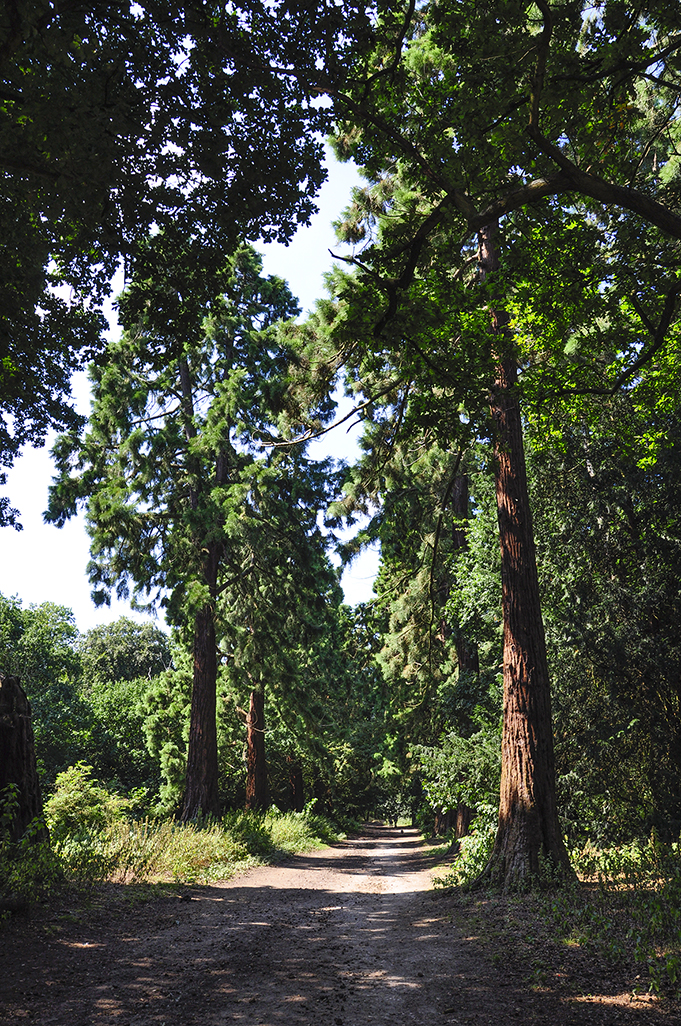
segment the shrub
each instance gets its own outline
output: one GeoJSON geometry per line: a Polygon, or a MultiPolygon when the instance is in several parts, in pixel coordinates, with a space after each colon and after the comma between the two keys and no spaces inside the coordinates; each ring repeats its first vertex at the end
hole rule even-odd
{"type": "Polygon", "coordinates": [[[58,846],[68,838],[102,828],[107,824],[123,818],[129,808],[129,802],[120,796],[112,794],[92,778],[93,768],[80,762],[57,775],[54,792],[45,805],[46,820],[54,843],[58,846]]]}
{"type": "Polygon", "coordinates": [[[479,804],[476,817],[469,834],[460,840],[456,859],[445,876],[434,881],[435,886],[468,886],[474,883],[484,870],[491,855],[497,830],[498,818],[498,806],[494,804],[479,804]]]}
{"type": "Polygon", "coordinates": [[[11,827],[19,807],[19,790],[16,784],[9,784],[0,794],[0,911],[5,913],[43,897],[61,883],[63,876],[60,864],[51,849],[43,820],[33,819],[18,842],[11,842],[11,827]]]}

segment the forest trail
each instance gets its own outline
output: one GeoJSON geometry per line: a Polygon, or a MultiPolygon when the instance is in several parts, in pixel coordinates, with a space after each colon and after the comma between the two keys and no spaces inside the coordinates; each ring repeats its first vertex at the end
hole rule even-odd
{"type": "Polygon", "coordinates": [[[361,836],[275,866],[257,868],[218,885],[188,889],[136,905],[111,897],[90,909],[66,910],[9,924],[0,934],[4,958],[0,995],[0,1022],[28,1022],[42,1026],[221,1026],[228,1023],[250,1026],[424,1026],[440,1023],[510,1024],[519,1022],[558,1025],[680,1022],[671,1008],[644,1000],[631,1001],[624,983],[606,968],[569,951],[540,980],[534,968],[519,962],[508,905],[483,899],[473,902],[429,889],[438,867],[415,830],[371,827],[361,836]]]}

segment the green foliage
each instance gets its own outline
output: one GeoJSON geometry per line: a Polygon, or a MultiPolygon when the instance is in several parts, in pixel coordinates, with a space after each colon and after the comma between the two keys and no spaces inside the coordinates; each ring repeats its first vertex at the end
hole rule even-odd
{"type": "MultiPolygon", "coordinates": [[[[587,837],[602,843],[647,833],[653,825],[668,839],[677,835],[681,821],[678,750],[681,733],[677,684],[681,655],[678,642],[679,602],[679,451],[678,400],[643,409],[638,389],[632,394],[583,406],[579,419],[562,410],[531,424],[529,462],[541,502],[537,504],[536,527],[548,641],[555,682],[556,744],[559,790],[567,829],[576,842],[587,837]],[[547,426],[553,441],[547,446],[547,426]],[[664,436],[664,443],[649,441],[664,436]]],[[[662,360],[657,370],[675,376],[676,370],[662,360]]]]}
{"type": "Polygon", "coordinates": [[[171,660],[170,642],[168,636],[151,623],[137,623],[126,617],[120,617],[117,621],[92,628],[80,637],[78,644],[83,676],[83,689],[86,693],[95,683],[106,684],[155,677],[170,666],[171,660]]]}
{"type": "MultiPolygon", "coordinates": [[[[306,43],[292,42],[276,9],[256,3],[224,12],[196,0],[179,3],[49,4],[18,0],[0,9],[0,268],[0,304],[4,317],[0,334],[0,466],[9,464],[25,441],[41,445],[49,427],[76,431],[83,421],[69,408],[70,372],[103,348],[101,302],[121,255],[158,277],[166,256],[146,250],[142,243],[153,226],[173,238],[171,264],[176,275],[182,262],[176,255],[192,236],[191,252],[178,293],[195,289],[242,237],[288,240],[314,210],[313,198],[324,179],[321,138],[330,124],[330,110],[312,100],[300,83],[324,61],[342,81],[348,38],[345,11],[330,2],[302,12],[288,11],[284,24],[293,32],[304,32],[306,43]],[[276,68],[288,65],[293,55],[303,78],[279,74],[276,68]],[[68,287],[69,299],[63,299],[53,286],[68,287]]],[[[16,523],[18,514],[5,498],[0,499],[0,523],[16,523]]],[[[354,30],[365,33],[368,20],[349,4],[354,30]]]]}
{"type": "Polygon", "coordinates": [[[90,831],[113,821],[122,819],[129,809],[129,802],[120,796],[112,793],[92,778],[93,768],[81,762],[58,774],[53,793],[45,804],[46,821],[56,850],[66,837],[90,831]]]}
{"type": "Polygon", "coordinates": [[[158,762],[149,751],[144,740],[147,692],[154,689],[158,675],[171,665],[170,643],[167,635],[150,623],[138,624],[122,616],[114,623],[93,628],[79,637],[78,648],[82,669],[80,688],[93,716],[91,743],[87,756],[99,776],[118,789],[128,792],[133,789],[146,788],[154,794],[159,790],[160,778],[158,762]]]}
{"type": "Polygon", "coordinates": [[[677,843],[667,845],[662,843],[653,829],[649,839],[602,849],[590,844],[571,852],[572,860],[581,877],[589,882],[597,881],[599,888],[581,893],[573,889],[554,894],[544,910],[556,929],[569,942],[597,951],[614,961],[633,956],[647,976],[649,990],[657,995],[680,992],[679,966],[681,958],[681,854],[677,843]]]}
{"type": "Polygon", "coordinates": [[[317,849],[336,842],[342,838],[337,829],[327,818],[313,812],[317,800],[313,799],[305,808],[302,813],[289,812],[282,815],[273,809],[267,813],[266,822],[275,851],[291,854],[317,849]]]}
{"type": "Polygon", "coordinates": [[[455,860],[446,874],[434,880],[434,886],[439,887],[461,886],[469,887],[477,881],[485,869],[492,853],[498,825],[498,800],[493,803],[478,803],[476,810],[476,817],[468,835],[457,842],[457,852],[455,860]]]}
{"type": "Polygon", "coordinates": [[[422,774],[422,784],[425,796],[433,809],[446,813],[461,803],[475,810],[498,803],[501,769],[501,725],[499,721],[492,723],[482,721],[477,732],[466,739],[452,732],[443,736],[439,748],[414,745],[411,752],[422,774]]]}
{"type": "Polygon", "coordinates": [[[92,728],[92,715],[79,689],[80,662],[77,650],[78,633],[71,610],[48,602],[23,608],[19,599],[0,597],[0,662],[5,672],[18,675],[30,700],[38,766],[42,786],[45,790],[52,784],[58,772],[88,752],[92,728]]]}
{"type": "MultiPolygon", "coordinates": [[[[281,324],[299,311],[295,299],[282,279],[262,276],[262,259],[251,247],[242,246],[197,291],[177,294],[174,265],[156,279],[139,271],[118,303],[128,330],[109,348],[106,362],[92,366],[95,399],[89,429],[84,438],[62,436],[54,447],[60,473],[51,491],[49,519],[61,524],[85,500],[93,556],[89,569],[96,602],[107,602],[112,591],[147,609],[160,604],[191,659],[193,692],[203,696],[190,708],[207,719],[191,724],[188,746],[182,714],[187,656],[177,672],[165,671],[143,699],[151,718],[146,730],[153,752],[161,757],[164,778],[162,804],[172,806],[186,771],[187,818],[219,809],[213,702],[218,683],[226,703],[245,708],[251,690],[266,688],[282,719],[301,737],[321,680],[320,661],[314,654],[339,591],[316,516],[327,495],[327,466],[306,459],[302,444],[275,445],[293,406],[296,353],[281,324]]],[[[167,243],[160,234],[148,242],[150,251],[167,243]]]]}
{"type": "Polygon", "coordinates": [[[0,919],[8,912],[47,896],[60,886],[63,878],[61,865],[53,853],[42,820],[33,820],[17,843],[10,840],[10,829],[19,808],[19,794],[17,785],[10,784],[0,792],[0,919]]]}
{"type": "Polygon", "coordinates": [[[61,775],[54,795],[47,804],[47,815],[59,864],[68,878],[90,884],[109,879],[124,882],[141,882],[153,879],[170,879],[190,883],[225,879],[248,866],[272,860],[282,854],[313,849],[338,840],[338,834],[327,820],[311,811],[281,815],[275,809],[264,815],[248,812],[231,812],[221,821],[187,825],[147,818],[136,821],[125,817],[130,805],[93,781],[90,768],[79,765],[61,775]]]}

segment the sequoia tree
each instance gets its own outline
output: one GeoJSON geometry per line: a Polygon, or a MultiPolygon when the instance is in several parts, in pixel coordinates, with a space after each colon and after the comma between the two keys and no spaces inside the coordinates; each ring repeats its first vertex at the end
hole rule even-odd
{"type": "MultiPolygon", "coordinates": [[[[623,264],[634,272],[627,282],[613,259],[603,301],[611,309],[613,294],[629,314],[620,349],[609,331],[608,355],[589,364],[589,344],[578,361],[554,360],[553,386],[564,393],[586,387],[607,392],[621,386],[662,348],[674,315],[679,286],[673,274],[652,275],[656,250],[666,249],[661,233],[681,238],[676,116],[681,23],[678,8],[654,1],[631,10],[613,0],[595,8],[578,1],[553,6],[543,0],[537,4],[515,3],[378,5],[372,56],[361,53],[346,84],[320,83],[333,101],[338,126],[337,149],[363,165],[370,185],[358,198],[355,217],[345,221],[345,236],[362,246],[353,259],[373,302],[354,323],[364,332],[373,319],[375,364],[392,343],[391,319],[400,321],[402,349],[412,344],[423,364],[441,367],[446,319],[429,309],[421,279],[435,276],[433,260],[445,260],[440,289],[450,306],[462,303],[458,283],[485,266],[485,240],[498,220],[507,243],[499,269],[489,276],[475,327],[487,353],[478,348],[477,378],[492,394],[500,526],[508,531],[514,516],[527,541],[521,563],[529,573],[533,560],[530,510],[523,488],[521,418],[513,410],[518,389],[512,364],[528,359],[519,340],[500,349],[499,312],[518,308],[508,274],[514,245],[557,218],[564,241],[573,212],[582,232],[584,210],[602,232],[591,266],[619,251],[623,264]],[[413,304],[432,318],[433,340],[429,345],[413,314],[413,304]],[[479,232],[482,259],[473,249],[479,232]]],[[[515,813],[503,809],[498,842],[506,852],[489,869],[500,886],[519,886],[537,870],[541,850],[561,869],[567,864],[555,813],[550,751],[533,766],[534,747],[505,746],[507,782],[514,778],[516,813],[531,797],[516,775],[520,764],[546,796],[520,817],[536,820],[535,840],[527,845],[528,831],[513,828],[515,813]]],[[[515,672],[512,632],[507,634],[505,665],[506,702],[525,720],[522,734],[551,740],[550,720],[543,639],[538,623],[532,659],[520,658],[522,681],[515,672]],[[510,699],[515,689],[536,686],[537,704],[510,699]]],[[[458,328],[451,334],[447,372],[460,367],[459,397],[476,371],[461,365],[454,350],[470,354],[469,335],[458,328]]],[[[529,601],[504,605],[529,638],[537,618],[538,604],[521,588],[529,601]]],[[[518,568],[512,547],[501,542],[506,586],[518,568]]],[[[594,301],[590,278],[585,279],[588,304],[594,301]]],[[[544,348],[534,336],[532,358],[544,348]]],[[[556,323],[564,323],[555,298],[556,323]]]]}
{"type": "Polygon", "coordinates": [[[285,653],[286,645],[273,632],[252,637],[261,627],[262,606],[293,598],[277,590],[280,580],[290,581],[301,562],[323,549],[315,519],[324,477],[307,466],[300,447],[261,448],[274,434],[285,406],[292,353],[276,328],[281,320],[297,313],[296,303],[282,279],[261,276],[261,259],[251,248],[242,248],[226,262],[209,305],[204,304],[205,285],[184,297],[178,293],[171,265],[163,280],[136,279],[119,302],[127,328],[121,340],[110,345],[104,362],[93,365],[94,402],[88,434],[60,436],[54,451],[60,473],[51,491],[48,519],[61,525],[83,500],[87,502],[87,521],[92,540],[90,574],[96,603],[106,602],[112,590],[122,597],[132,592],[136,606],[166,608],[168,621],[181,627],[193,648],[193,686],[183,819],[219,813],[216,726],[216,681],[218,657],[245,663],[261,689],[263,682],[255,665],[266,666],[261,651],[285,653]]]}

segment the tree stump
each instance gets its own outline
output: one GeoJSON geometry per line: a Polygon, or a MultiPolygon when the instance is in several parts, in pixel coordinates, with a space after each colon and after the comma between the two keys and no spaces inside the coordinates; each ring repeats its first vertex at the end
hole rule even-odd
{"type": "MultiPolygon", "coordinates": [[[[18,786],[19,809],[9,828],[10,840],[15,843],[23,836],[30,822],[43,814],[42,798],[37,771],[34,736],[32,727],[30,703],[17,677],[7,676],[0,671],[0,792],[10,783],[18,786]]],[[[36,833],[36,840],[46,838],[46,829],[36,833]]]]}

